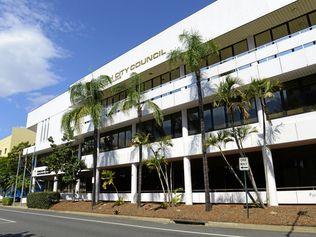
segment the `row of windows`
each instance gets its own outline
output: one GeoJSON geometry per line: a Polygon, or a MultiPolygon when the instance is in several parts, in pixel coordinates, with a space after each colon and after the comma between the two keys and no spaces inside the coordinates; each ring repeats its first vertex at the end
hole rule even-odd
{"type": "MultiPolygon", "coordinates": [[[[230,117],[227,112],[226,106],[221,106],[215,107],[210,104],[206,104],[208,105],[204,105],[204,110],[205,128],[206,132],[227,128],[231,126],[230,120],[231,121],[230,117]]],[[[252,102],[252,106],[249,110],[249,116],[245,119],[242,114],[239,110],[234,111],[234,126],[240,126],[240,125],[253,123],[258,122],[256,104],[254,99],[252,102]]],[[[199,111],[198,107],[187,110],[189,135],[197,134],[201,132],[199,111]]]]}
{"type": "Polygon", "coordinates": [[[267,106],[267,112],[270,119],[297,114],[311,111],[315,111],[316,107],[316,74],[314,74],[309,76],[287,82],[283,83],[282,89],[274,93],[274,97],[270,99],[266,100],[267,106]]]}
{"type": "MultiPolygon", "coordinates": [[[[180,77],[180,68],[177,68],[173,70],[165,73],[154,78],[150,79],[146,81],[141,84],[141,92],[146,91],[153,88],[165,83],[169,82],[176,79],[180,77]]],[[[125,90],[105,99],[104,104],[107,108],[108,107],[114,104],[119,101],[121,101],[125,99],[127,95],[126,90],[125,90]]]]}
{"type": "Polygon", "coordinates": [[[131,146],[132,132],[132,128],[133,127],[129,126],[123,128],[106,133],[100,135],[100,151],[103,152],[118,149],[124,148],[130,146],[131,146]]]}
{"type": "MultiPolygon", "coordinates": [[[[156,141],[160,138],[164,137],[165,136],[170,136],[174,138],[182,137],[182,122],[181,111],[170,115],[164,116],[164,120],[162,126],[159,126],[154,120],[150,120],[145,122],[142,124],[142,128],[143,132],[147,134],[149,133],[150,135],[150,141],[152,142],[156,141]]],[[[139,129],[139,126],[137,126],[137,129],[139,129]]]]}
{"type": "Polygon", "coordinates": [[[312,12],[312,13],[307,14],[294,19],[290,21],[277,26],[273,28],[260,33],[254,36],[255,40],[256,47],[263,45],[276,40],[283,37],[294,33],[307,28],[316,24],[316,12],[312,12]]]}

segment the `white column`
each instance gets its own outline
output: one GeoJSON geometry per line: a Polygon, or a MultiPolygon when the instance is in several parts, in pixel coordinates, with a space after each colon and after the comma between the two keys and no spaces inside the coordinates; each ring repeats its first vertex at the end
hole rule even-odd
{"type": "Polygon", "coordinates": [[[131,203],[136,203],[137,199],[137,164],[132,164],[131,167],[131,203]]]}
{"type": "Polygon", "coordinates": [[[99,200],[100,184],[100,172],[98,168],[96,170],[96,178],[95,182],[96,186],[96,195],[95,193],[96,197],[96,202],[100,201],[99,200]]]}
{"type": "Polygon", "coordinates": [[[248,49],[251,50],[255,48],[255,43],[254,38],[251,34],[251,36],[248,36],[247,39],[248,49]]]}
{"type": "MultiPolygon", "coordinates": [[[[268,206],[278,206],[277,188],[276,187],[275,175],[272,154],[270,149],[268,146],[264,147],[262,145],[262,151],[264,170],[265,174],[266,190],[266,197],[268,206]]],[[[258,115],[258,119],[260,127],[259,131],[263,136],[263,129],[262,124],[263,121],[262,110],[261,106],[260,101],[257,100],[258,115]]],[[[269,122],[266,119],[266,130],[267,142],[269,146],[270,136],[271,138],[270,127],[269,122]]],[[[263,144],[263,140],[262,139],[261,144],[263,144]]]]}
{"type": "MultiPolygon", "coordinates": [[[[187,157],[183,157],[183,166],[184,174],[185,194],[185,201],[186,205],[192,205],[193,203],[192,185],[191,176],[191,168],[190,159],[187,157]]],[[[181,111],[182,115],[182,130],[183,148],[184,154],[188,154],[188,147],[187,145],[188,129],[187,110],[185,109],[184,109],[181,111]]]]}
{"type": "Polygon", "coordinates": [[[184,157],[183,160],[184,177],[185,191],[185,204],[188,205],[192,205],[193,203],[192,185],[191,174],[191,167],[190,160],[188,157],[184,157]]]}
{"type": "Polygon", "coordinates": [[[53,188],[53,192],[57,192],[58,190],[58,177],[56,176],[54,176],[53,188]]]}
{"type": "Polygon", "coordinates": [[[32,186],[31,191],[32,193],[35,192],[36,178],[34,177],[32,177],[32,183],[31,188],[32,186]]]}

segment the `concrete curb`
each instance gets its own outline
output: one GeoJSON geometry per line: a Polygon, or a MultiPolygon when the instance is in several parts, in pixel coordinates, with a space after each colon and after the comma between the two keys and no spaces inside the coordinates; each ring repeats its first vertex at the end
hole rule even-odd
{"type": "Polygon", "coordinates": [[[316,227],[302,226],[293,226],[273,225],[253,224],[234,223],[226,222],[208,222],[207,221],[206,226],[210,227],[223,228],[244,229],[259,230],[273,231],[288,232],[293,231],[291,232],[300,233],[316,233],[316,227]]]}
{"type": "MultiPolygon", "coordinates": [[[[305,233],[316,233],[316,227],[302,226],[297,226],[291,227],[293,226],[272,225],[252,224],[235,223],[227,222],[212,222],[210,221],[205,223],[205,226],[209,227],[220,228],[243,229],[256,230],[275,231],[282,232],[305,233]]],[[[67,214],[81,215],[85,216],[94,217],[108,217],[120,219],[138,220],[158,223],[162,224],[166,224],[175,223],[173,220],[166,218],[141,217],[135,216],[117,215],[107,214],[93,213],[87,212],[65,211],[45,209],[46,210],[40,209],[31,208],[16,206],[4,206],[0,205],[0,207],[10,208],[15,209],[25,209],[42,212],[62,213],[67,214]]]]}

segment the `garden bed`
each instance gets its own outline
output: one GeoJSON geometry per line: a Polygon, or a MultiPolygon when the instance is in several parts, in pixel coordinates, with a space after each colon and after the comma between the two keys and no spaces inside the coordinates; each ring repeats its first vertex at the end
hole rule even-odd
{"type": "MultiPolygon", "coordinates": [[[[165,209],[161,208],[159,204],[155,203],[144,203],[141,208],[137,208],[137,204],[126,203],[120,206],[114,206],[114,202],[102,202],[95,206],[93,212],[101,214],[115,214],[129,216],[151,217],[160,218],[206,221],[221,222],[233,222],[238,223],[261,224],[284,225],[311,226],[316,226],[316,205],[284,205],[277,207],[270,207],[265,209],[259,208],[250,208],[250,218],[247,220],[246,211],[243,205],[213,205],[212,212],[204,212],[204,205],[200,204],[189,206],[182,204],[176,207],[172,207],[165,209]]],[[[86,212],[92,212],[91,207],[91,202],[82,202],[62,201],[51,207],[52,210],[86,212]]]]}

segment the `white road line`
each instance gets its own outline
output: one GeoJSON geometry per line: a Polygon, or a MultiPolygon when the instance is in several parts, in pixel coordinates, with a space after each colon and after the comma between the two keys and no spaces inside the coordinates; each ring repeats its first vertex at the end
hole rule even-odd
{"type": "Polygon", "coordinates": [[[100,223],[104,224],[120,226],[132,227],[141,229],[158,230],[158,231],[173,232],[188,234],[199,235],[213,236],[228,237],[245,237],[243,236],[224,234],[214,233],[202,232],[188,231],[175,229],[171,229],[155,227],[137,225],[121,223],[117,222],[113,222],[97,220],[79,218],[54,215],[40,213],[30,212],[25,212],[12,210],[4,209],[0,208],[0,211],[5,211],[9,212],[20,213],[28,215],[44,216],[49,217],[63,219],[74,220],[88,222],[100,223]]]}
{"type": "Polygon", "coordinates": [[[0,221],[3,221],[5,223],[0,223],[0,224],[11,223],[17,223],[14,221],[2,218],[0,218],[0,221]]]}

